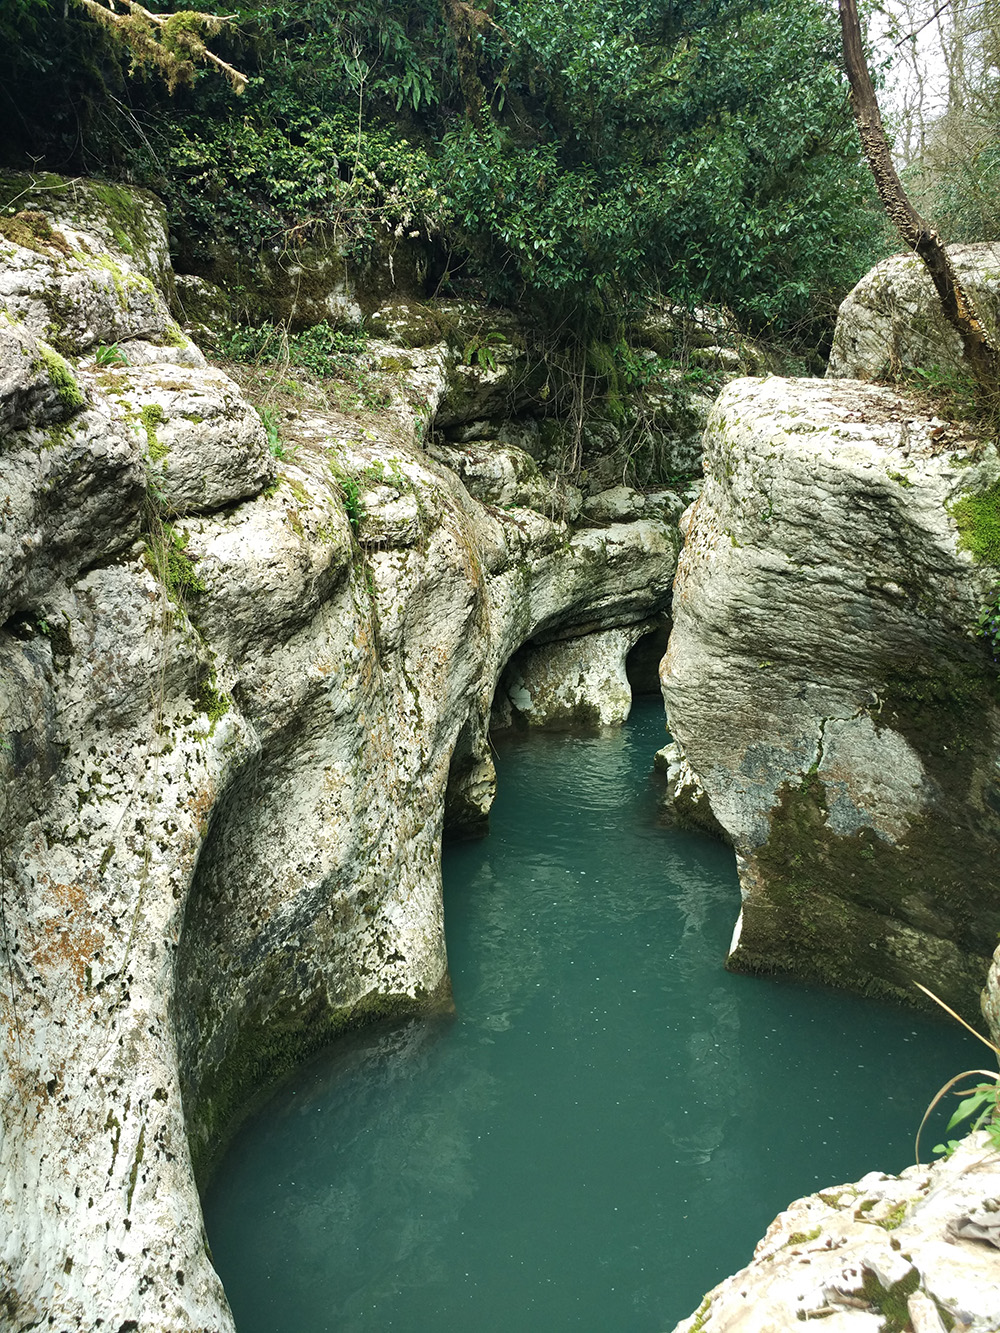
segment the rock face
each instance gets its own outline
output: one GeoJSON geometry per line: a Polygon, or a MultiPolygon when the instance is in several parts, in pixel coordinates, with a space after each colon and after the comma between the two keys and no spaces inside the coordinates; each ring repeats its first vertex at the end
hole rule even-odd
{"type": "Polygon", "coordinates": [[[690,1318],[676,1326],[676,1333],[787,1333],[802,1321],[823,1320],[822,1327],[835,1333],[912,1329],[914,1333],[936,1333],[958,1327],[970,1333],[997,1333],[1000,1266],[996,1208],[1000,1193],[1000,1154],[989,1149],[984,1133],[967,1137],[952,1156],[929,1167],[913,1166],[897,1177],[872,1173],[855,1184],[838,1186],[795,1202],[772,1223],[747,1267],[718,1285],[690,1318]]]}
{"type": "Polygon", "coordinates": [[[739,970],[778,971],[912,1002],[920,980],[965,1013],[974,1012],[1000,925],[995,866],[1000,826],[1000,721],[996,669],[972,627],[997,575],[962,547],[976,536],[963,495],[975,491],[989,508],[1000,469],[994,450],[980,452],[890,390],[858,382],[741,380],[725,389],[706,433],[704,490],[683,520],[686,535],[675,587],[674,627],[661,673],[670,729],[681,750],[671,756],[690,813],[698,810],[700,791],[737,853],[744,902],[728,965],[739,970]]]}
{"type": "MultiPolygon", "coordinates": [[[[828,369],[829,377],[868,379],[890,378],[918,367],[940,377],[954,376],[962,368],[962,347],[958,334],[945,319],[931,281],[921,260],[913,254],[897,255],[875,266],[846,297],[840,308],[828,369]]],[[[984,243],[948,246],[948,252],[959,279],[975,303],[977,313],[994,339],[1000,334],[1000,244],[984,243]]]]}
{"type": "Polygon", "coordinates": [[[490,365],[456,379],[453,352],[416,349],[381,415],[304,411],[283,434],[284,462],[273,460],[256,413],[174,325],[161,217],[146,199],[102,213],[85,190],[58,192],[59,214],[24,217],[0,235],[0,591],[0,737],[4,1058],[0,1076],[6,1130],[0,1147],[0,1323],[5,1329],[230,1331],[233,1323],[206,1251],[195,1179],[263,1086],[339,1031],[368,1017],[449,1005],[438,855],[445,812],[460,827],[483,822],[494,787],[486,730],[501,669],[527,640],[581,636],[630,642],[668,602],[678,538],[663,509],[575,530],[554,484],[499,443],[497,468],[449,467],[421,446],[436,412],[481,411],[490,365]]]}

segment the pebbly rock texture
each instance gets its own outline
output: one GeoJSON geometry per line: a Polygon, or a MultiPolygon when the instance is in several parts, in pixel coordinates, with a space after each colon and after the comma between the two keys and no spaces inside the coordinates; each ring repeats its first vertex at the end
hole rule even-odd
{"type": "MultiPolygon", "coordinates": [[[[916,368],[945,379],[963,371],[961,339],[942,314],[938,298],[922,261],[914,254],[900,254],[881,262],[862,278],[841,304],[827,373],[830,378],[884,379],[898,376],[916,368]]],[[[1000,336],[1000,244],[982,243],[948,246],[948,252],[958,277],[975,304],[977,314],[993,337],[1000,336]]]]}
{"type": "Polygon", "coordinates": [[[995,865],[1000,827],[1000,714],[996,669],[973,627],[997,575],[964,550],[993,501],[1000,468],[994,449],[980,449],[888,389],[849,381],[738,380],[723,392],[706,434],[704,491],[683,519],[685,542],[674,587],[674,627],[660,675],[676,750],[669,755],[685,812],[696,817],[704,802],[737,851],[743,903],[728,961],[735,970],[782,972],[912,1002],[920,980],[962,1012],[974,1013],[1000,925],[995,865]]]}
{"type": "Polygon", "coordinates": [[[898,1177],[871,1173],[855,1184],[836,1186],[795,1202],[772,1223],[748,1266],[713,1289],[691,1317],[677,1325],[673,1333],[786,1333],[804,1321],[820,1320],[827,1333],[859,1333],[892,1330],[932,1333],[961,1329],[968,1333],[996,1333],[1000,1325],[1000,1256],[996,1220],[1000,1203],[1000,1157],[981,1132],[966,1138],[952,1156],[929,1167],[911,1166],[898,1177]]]}
{"type": "MultiPolygon", "coordinates": [[[[511,454],[500,465],[503,506],[477,497],[423,442],[439,408],[455,421],[490,404],[491,366],[456,376],[454,348],[416,349],[407,366],[386,369],[388,406],[379,413],[305,409],[285,425],[278,465],[252,408],[172,322],[170,282],[151,257],[165,252],[161,217],[141,195],[121,240],[122,209],[100,217],[91,191],[53,191],[60,208],[0,230],[0,591],[0,946],[3,950],[0,1181],[0,1326],[10,1330],[223,1333],[233,1322],[207,1254],[196,1185],[228,1132],[270,1082],[344,1028],[369,1018],[449,1006],[438,861],[443,822],[481,828],[496,784],[486,738],[495,686],[505,664],[529,639],[610,635],[626,643],[668,604],[678,539],[661,506],[631,520],[575,529],[564,516],[559,486],[511,454]]],[[[400,350],[374,343],[375,359],[400,350]]]]}

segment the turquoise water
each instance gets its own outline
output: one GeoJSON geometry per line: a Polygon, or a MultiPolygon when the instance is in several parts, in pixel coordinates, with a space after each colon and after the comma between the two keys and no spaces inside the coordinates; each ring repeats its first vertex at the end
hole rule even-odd
{"type": "Polygon", "coordinates": [[[950,1074],[980,1061],[973,1041],[952,1028],[853,997],[726,973],[722,966],[739,899],[732,853],[711,839],[666,828],[659,807],[663,781],[650,773],[652,753],[663,743],[662,710],[657,700],[640,700],[626,729],[609,736],[535,735],[500,744],[499,791],[488,840],[445,848],[446,926],[458,1017],[396,1026],[346,1041],[288,1083],[234,1143],[205,1201],[208,1236],[241,1333],[658,1333],[692,1311],[710,1286],[745,1263],[772,1216],[793,1198],[876,1169],[900,1170],[912,1160],[912,1136],[927,1102],[950,1074]]]}

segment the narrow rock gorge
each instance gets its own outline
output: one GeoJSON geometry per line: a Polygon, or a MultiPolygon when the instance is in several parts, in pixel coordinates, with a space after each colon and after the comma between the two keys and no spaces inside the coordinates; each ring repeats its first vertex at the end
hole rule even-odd
{"type": "MultiPolygon", "coordinates": [[[[3,362],[3,695],[5,1015],[2,1296],[5,1328],[227,1329],[232,1323],[203,1238],[195,1180],[261,1088],[347,1026],[372,1017],[449,1005],[438,861],[445,806],[456,828],[481,826],[494,789],[486,735],[496,682],[508,659],[530,639],[557,641],[563,676],[574,654],[596,667],[589,691],[573,675],[574,707],[603,709],[604,677],[623,678],[626,651],[668,603],[678,537],[667,506],[579,527],[562,517],[573,502],[519,448],[497,445],[478,487],[472,449],[422,447],[429,425],[483,416],[504,368],[469,366],[444,342],[404,357],[389,343],[371,353],[395,361],[391,403],[374,417],[303,411],[283,439],[284,463],[271,457],[261,420],[226,374],[211,367],[173,319],[163,217],[148,197],[76,185],[21,213],[22,240],[0,240],[3,362]]],[[[546,690],[535,668],[532,699],[546,690]]]]}
{"type": "MultiPolygon", "coordinates": [[[[383,1016],[446,1010],[450,1004],[441,904],[440,839],[483,832],[494,790],[489,726],[611,724],[628,714],[627,654],[675,618],[661,676],[674,743],[666,757],[677,811],[727,837],[736,849],[744,900],[729,965],[792,974],[909,1001],[921,979],[968,1013],[978,1001],[1000,924],[994,862],[1000,819],[1000,722],[994,666],[972,630],[996,573],[976,559],[968,498],[997,495],[997,454],[901,392],[850,380],[737,379],[712,408],[704,440],[705,485],[632,484],[613,423],[582,431],[525,406],[546,399],[512,313],[392,295],[371,312],[363,365],[378,393],[366,404],[304,405],[284,423],[278,447],[238,384],[203,354],[225,317],[225,294],[171,268],[161,206],[142,191],[52,179],[13,187],[18,210],[0,229],[0,765],[4,1031],[0,1323],[3,1328],[221,1333],[234,1327],[203,1233],[198,1188],[235,1125],[281,1075],[348,1027],[383,1016]]],[[[958,1186],[966,1211],[995,1189],[995,1158],[975,1176],[960,1158],[870,1196],[890,1209],[958,1186]]],[[[709,393],[656,408],[661,471],[691,472],[709,393]]],[[[785,1327],[777,1296],[771,1323],[724,1323],[713,1297],[688,1328],[785,1327]]],[[[802,1205],[824,1237],[847,1205],[802,1205]]],[[[338,269],[324,312],[355,308],[338,269]]]]}

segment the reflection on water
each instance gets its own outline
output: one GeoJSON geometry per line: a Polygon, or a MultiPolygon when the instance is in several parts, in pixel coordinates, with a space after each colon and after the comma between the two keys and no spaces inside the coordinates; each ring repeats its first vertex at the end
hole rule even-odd
{"type": "Polygon", "coordinates": [[[235,1143],[205,1204],[210,1240],[242,1333],[563,1333],[656,1333],[691,1311],[707,1288],[745,1262],[772,1216],[794,1196],[880,1168],[898,1170],[909,1162],[914,1126],[936,1087],[968,1061],[972,1040],[946,1027],[849,997],[725,974],[720,966],[739,901],[732,855],[715,841],[665,828],[657,805],[662,784],[649,773],[651,754],[662,742],[662,712],[654,703],[640,704],[627,728],[609,737],[539,736],[505,742],[497,759],[501,786],[488,840],[446,850],[446,921],[458,1017],[379,1030],[343,1043],[286,1087],[235,1143]]]}

